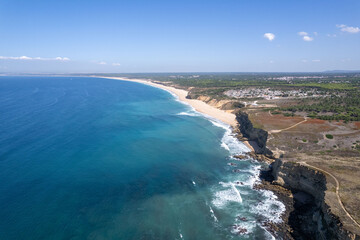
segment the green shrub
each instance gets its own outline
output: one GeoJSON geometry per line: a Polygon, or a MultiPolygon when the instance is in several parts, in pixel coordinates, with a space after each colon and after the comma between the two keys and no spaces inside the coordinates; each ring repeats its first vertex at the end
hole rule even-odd
{"type": "Polygon", "coordinates": [[[283,116],[288,117],[292,117],[296,114],[292,113],[283,113],[283,116]]]}
{"type": "Polygon", "coordinates": [[[329,134],[324,135],[327,137],[325,138],[332,139],[333,139],[333,135],[329,134]]]}

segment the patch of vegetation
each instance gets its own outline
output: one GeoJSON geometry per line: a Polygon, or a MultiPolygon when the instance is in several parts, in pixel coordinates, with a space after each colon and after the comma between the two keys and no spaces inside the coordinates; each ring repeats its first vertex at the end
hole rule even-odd
{"type": "Polygon", "coordinates": [[[356,144],[354,148],[359,151],[360,151],[360,145],[358,144],[356,144]]]}
{"type": "Polygon", "coordinates": [[[283,112],[277,111],[272,111],[271,114],[276,115],[281,114],[283,112]]]}
{"type": "Polygon", "coordinates": [[[352,85],[347,83],[324,83],[312,82],[308,82],[310,83],[305,83],[293,84],[293,86],[305,87],[320,88],[332,90],[349,90],[357,88],[352,85]]]}
{"type": "Polygon", "coordinates": [[[298,111],[303,112],[307,112],[309,118],[315,118],[323,120],[344,120],[345,122],[352,121],[360,121],[360,91],[354,91],[346,92],[342,93],[334,94],[329,97],[321,98],[315,100],[313,99],[307,99],[303,100],[300,104],[283,108],[280,108],[280,110],[285,111],[290,111],[294,113],[298,111]]]}
{"type": "Polygon", "coordinates": [[[287,113],[283,113],[283,116],[288,117],[292,117],[296,115],[293,113],[289,113],[285,112],[287,113]]]}
{"type": "Polygon", "coordinates": [[[335,138],[332,136],[334,135],[328,134],[324,135],[327,137],[325,138],[331,139],[335,138]]]}
{"type": "Polygon", "coordinates": [[[302,140],[305,144],[307,141],[306,139],[302,139],[302,140]]]}

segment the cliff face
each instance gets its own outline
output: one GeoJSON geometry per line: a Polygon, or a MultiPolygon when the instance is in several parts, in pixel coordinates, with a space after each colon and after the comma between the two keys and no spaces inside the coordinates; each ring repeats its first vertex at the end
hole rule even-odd
{"type": "Polygon", "coordinates": [[[222,110],[231,110],[238,109],[244,107],[244,104],[240,103],[239,101],[229,100],[228,99],[218,100],[214,98],[208,96],[195,94],[191,92],[190,91],[186,97],[186,98],[191,99],[196,99],[204,102],[211,106],[215,107],[222,110]]]}
{"type": "MultiPolygon", "coordinates": [[[[332,213],[331,209],[327,203],[326,199],[329,199],[327,188],[327,180],[325,175],[321,172],[312,169],[306,166],[291,162],[284,162],[277,158],[270,166],[270,173],[272,176],[272,183],[280,186],[291,191],[293,196],[291,211],[288,215],[288,223],[293,231],[291,234],[294,239],[301,240],[333,240],[337,239],[344,240],[360,240],[360,236],[344,229],[340,219],[332,213]]],[[[254,128],[247,114],[243,112],[237,112],[236,117],[239,124],[239,130],[243,137],[256,143],[258,147],[255,152],[258,154],[272,155],[272,153],[266,146],[268,134],[265,130],[254,128]]]]}
{"type": "Polygon", "coordinates": [[[268,134],[265,130],[256,128],[253,127],[253,125],[249,119],[248,114],[243,112],[239,112],[237,113],[236,114],[236,119],[239,124],[239,129],[242,135],[250,141],[252,141],[256,143],[258,147],[259,148],[255,148],[255,152],[258,154],[262,154],[271,155],[271,151],[270,151],[266,148],[266,144],[268,136],[268,134]]]}
{"type": "Polygon", "coordinates": [[[288,189],[291,189],[294,194],[295,210],[290,215],[289,223],[294,230],[293,234],[295,239],[316,239],[327,240],[331,239],[350,240],[360,239],[360,236],[354,234],[344,229],[338,217],[331,213],[331,209],[326,203],[326,176],[320,172],[301,165],[297,163],[287,162],[277,159],[272,165],[271,172],[274,178],[274,183],[282,186],[288,189]]]}

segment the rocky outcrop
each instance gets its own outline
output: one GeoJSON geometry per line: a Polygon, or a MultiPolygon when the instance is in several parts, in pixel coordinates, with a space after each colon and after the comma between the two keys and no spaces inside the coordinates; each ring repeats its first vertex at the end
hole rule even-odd
{"type": "Polygon", "coordinates": [[[253,125],[249,119],[248,114],[240,111],[236,113],[236,119],[239,124],[239,130],[243,137],[245,137],[247,140],[252,141],[256,143],[257,147],[253,148],[255,149],[255,153],[260,154],[271,155],[271,151],[266,148],[266,144],[268,136],[268,134],[265,130],[257,128],[254,128],[253,125]]]}
{"type": "Polygon", "coordinates": [[[245,106],[244,104],[237,101],[229,101],[223,104],[222,105],[220,108],[222,110],[232,110],[242,108],[245,106]]]}
{"type": "Polygon", "coordinates": [[[273,177],[273,183],[284,187],[291,190],[293,192],[294,202],[294,211],[290,213],[289,222],[293,230],[292,236],[296,239],[314,239],[329,240],[333,239],[348,240],[356,240],[360,239],[360,236],[354,234],[344,229],[341,222],[338,217],[332,214],[330,207],[326,204],[326,197],[327,183],[326,176],[320,172],[294,162],[284,162],[278,158],[271,166],[271,173],[273,177]]]}
{"type": "Polygon", "coordinates": [[[201,95],[194,93],[190,91],[186,97],[188,99],[196,99],[204,102],[211,106],[215,107],[222,110],[233,110],[243,108],[245,105],[242,103],[236,100],[223,99],[221,100],[216,99],[209,96],[201,95]]]}
{"type": "MultiPolygon", "coordinates": [[[[264,188],[274,191],[287,207],[287,213],[285,213],[283,226],[277,226],[281,232],[277,234],[284,239],[309,240],[333,240],[337,239],[344,240],[360,240],[360,236],[346,230],[337,216],[333,214],[326,200],[329,199],[327,188],[327,180],[325,175],[321,172],[297,163],[273,158],[268,171],[263,171],[261,178],[271,184],[263,184],[264,188]],[[287,196],[286,191],[293,193],[287,196]]],[[[261,155],[274,156],[270,150],[266,148],[268,134],[265,130],[254,128],[247,114],[243,112],[237,112],[236,117],[239,124],[239,130],[242,136],[250,141],[254,141],[258,146],[256,153],[254,158],[264,162],[269,162],[260,157],[261,155]]]]}

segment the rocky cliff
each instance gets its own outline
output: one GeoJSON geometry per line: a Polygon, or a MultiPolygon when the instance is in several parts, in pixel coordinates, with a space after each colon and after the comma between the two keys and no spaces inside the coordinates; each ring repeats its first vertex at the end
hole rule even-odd
{"type": "MultiPolygon", "coordinates": [[[[331,240],[335,239],[346,240],[360,240],[360,236],[344,229],[342,224],[339,218],[333,214],[326,200],[333,196],[328,195],[327,186],[327,181],[326,177],[323,173],[297,163],[288,161],[284,161],[276,158],[270,166],[269,171],[270,177],[266,180],[271,182],[274,187],[268,187],[274,191],[280,190],[278,193],[283,195],[284,190],[291,191],[291,197],[285,205],[290,205],[286,214],[286,218],[285,223],[288,224],[291,231],[289,235],[286,233],[278,234],[285,239],[310,240],[331,240]],[[277,188],[273,188],[277,185],[285,190],[277,188]]],[[[266,148],[268,134],[265,130],[254,128],[247,114],[239,111],[236,115],[241,135],[251,141],[255,142],[258,146],[256,153],[269,156],[273,156],[272,152],[266,148]]],[[[281,229],[288,228],[282,226],[281,229]]]]}
{"type": "Polygon", "coordinates": [[[273,177],[273,183],[284,187],[291,190],[293,192],[294,202],[294,211],[290,213],[289,223],[293,230],[292,236],[296,239],[313,239],[330,240],[334,239],[347,240],[356,240],[360,239],[360,236],[352,233],[344,229],[341,222],[338,217],[332,214],[331,210],[326,201],[327,180],[324,174],[320,172],[294,162],[284,162],[277,158],[271,166],[271,173],[273,177]]]}
{"type": "Polygon", "coordinates": [[[239,124],[239,130],[243,137],[247,138],[250,141],[252,141],[256,143],[257,147],[254,148],[256,153],[259,154],[271,155],[271,151],[270,151],[266,148],[266,144],[268,136],[268,134],[265,130],[257,128],[254,128],[253,125],[249,119],[248,114],[240,111],[236,113],[236,119],[239,124]]]}
{"type": "Polygon", "coordinates": [[[193,92],[189,92],[186,98],[191,99],[196,99],[204,102],[211,106],[215,107],[222,110],[233,110],[241,108],[245,106],[244,104],[236,100],[223,99],[221,100],[216,99],[209,96],[202,95],[191,93],[193,92]]]}
{"type": "MultiPolygon", "coordinates": [[[[326,199],[329,198],[327,188],[327,180],[325,174],[294,162],[284,162],[277,158],[271,165],[267,174],[270,175],[268,182],[272,183],[270,189],[279,194],[280,199],[291,198],[286,204],[289,211],[285,214],[284,226],[277,228],[284,233],[277,234],[284,239],[311,240],[331,240],[335,239],[346,240],[360,240],[360,236],[344,229],[340,219],[332,213],[331,209],[327,203],[326,199]],[[284,192],[290,192],[290,194],[284,194],[284,192]]],[[[248,116],[245,112],[238,111],[236,114],[236,119],[239,123],[239,127],[238,131],[240,140],[248,140],[256,144],[255,151],[257,158],[262,155],[273,157],[272,152],[265,146],[268,138],[268,133],[262,129],[254,128],[248,116]]],[[[230,101],[222,100],[218,101],[208,97],[188,94],[188,98],[201,100],[215,107],[222,109],[231,109],[236,105],[236,108],[242,107],[235,104],[230,101]]]]}

